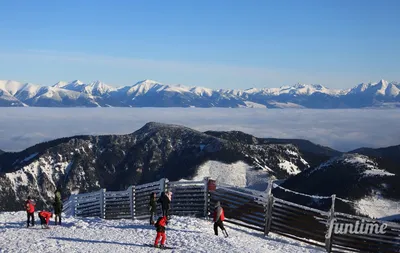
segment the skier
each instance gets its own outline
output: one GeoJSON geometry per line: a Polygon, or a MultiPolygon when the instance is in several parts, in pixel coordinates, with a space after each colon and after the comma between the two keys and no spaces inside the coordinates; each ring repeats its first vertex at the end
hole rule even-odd
{"type": "Polygon", "coordinates": [[[36,205],[33,200],[32,201],[30,196],[29,195],[25,203],[25,209],[27,212],[27,226],[28,228],[31,222],[31,226],[34,226],[35,224],[34,218],[35,206],[36,205]]]}
{"type": "Polygon", "coordinates": [[[219,201],[217,201],[215,206],[213,218],[214,224],[214,232],[217,237],[218,235],[218,227],[221,228],[221,229],[225,235],[225,237],[228,237],[228,234],[224,227],[223,222],[225,218],[224,211],[222,207],[221,206],[219,201]]]}
{"type": "Polygon", "coordinates": [[[63,205],[61,197],[61,191],[59,185],[54,193],[55,195],[55,201],[53,205],[54,209],[55,221],[55,225],[57,225],[57,216],[58,218],[58,224],[61,225],[61,215],[63,207],[63,205]]]}
{"type": "Polygon", "coordinates": [[[170,213],[169,215],[170,209],[171,209],[170,204],[172,201],[172,193],[171,191],[167,191],[166,195],[168,199],[167,211],[166,215],[168,220],[170,219],[170,213]]]}
{"type": "Polygon", "coordinates": [[[161,203],[162,211],[162,216],[164,216],[168,217],[168,213],[170,208],[171,197],[169,191],[167,194],[164,192],[162,192],[160,197],[157,202],[160,203],[161,203]]]}
{"type": "Polygon", "coordinates": [[[41,223],[41,227],[43,228],[47,228],[48,230],[49,226],[48,226],[50,218],[54,216],[53,215],[51,212],[44,211],[40,211],[38,215],[40,219],[41,223]]]}
{"type": "Polygon", "coordinates": [[[154,243],[154,247],[166,248],[165,247],[166,237],[165,228],[167,224],[167,217],[165,216],[159,217],[155,225],[157,233],[157,235],[154,243]],[[159,247],[158,243],[161,238],[161,244],[159,247]]]}
{"type": "Polygon", "coordinates": [[[155,192],[153,192],[152,194],[151,192],[149,205],[150,217],[150,225],[154,225],[155,224],[154,219],[155,215],[157,211],[156,199],[157,197],[155,192]]]}

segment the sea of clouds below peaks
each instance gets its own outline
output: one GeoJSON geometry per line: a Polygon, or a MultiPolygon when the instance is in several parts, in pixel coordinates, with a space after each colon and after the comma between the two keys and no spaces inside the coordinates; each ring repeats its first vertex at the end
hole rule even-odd
{"type": "Polygon", "coordinates": [[[30,107],[28,108],[0,108],[0,149],[7,151],[19,151],[40,142],[62,137],[86,134],[96,135],[105,134],[125,134],[134,132],[148,122],[159,122],[183,125],[200,131],[215,130],[227,131],[232,130],[242,131],[260,137],[287,138],[296,138],[307,139],[321,145],[327,146],[342,151],[347,151],[361,147],[383,147],[400,144],[400,109],[357,109],[335,110],[287,109],[269,109],[231,108],[209,108],[205,109],[195,108],[40,108],[30,107]]]}

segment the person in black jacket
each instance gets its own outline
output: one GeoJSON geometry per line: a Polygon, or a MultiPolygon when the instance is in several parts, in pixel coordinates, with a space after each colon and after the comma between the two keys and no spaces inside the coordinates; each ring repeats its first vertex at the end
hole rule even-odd
{"type": "Polygon", "coordinates": [[[63,207],[62,199],[61,194],[61,188],[59,185],[54,193],[55,197],[55,199],[53,205],[54,209],[55,223],[55,225],[61,225],[61,215],[63,207]],[[58,218],[58,224],[57,221],[57,216],[58,218]]]}
{"type": "Polygon", "coordinates": [[[162,216],[166,216],[168,219],[168,214],[170,207],[170,203],[171,201],[169,197],[169,194],[167,194],[164,192],[162,192],[160,197],[157,202],[161,204],[162,212],[162,216]]]}
{"type": "Polygon", "coordinates": [[[149,205],[150,217],[150,225],[154,225],[155,224],[154,219],[155,215],[157,211],[157,206],[156,201],[157,201],[156,199],[157,197],[155,192],[153,192],[152,194],[151,192],[149,205]]]}

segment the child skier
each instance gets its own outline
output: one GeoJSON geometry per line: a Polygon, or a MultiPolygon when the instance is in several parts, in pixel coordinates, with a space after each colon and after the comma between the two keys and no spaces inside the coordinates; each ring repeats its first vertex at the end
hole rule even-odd
{"type": "Polygon", "coordinates": [[[31,222],[31,226],[34,226],[35,224],[34,219],[35,205],[36,205],[33,200],[32,201],[30,196],[29,195],[25,203],[25,209],[27,212],[27,226],[28,228],[31,222]]]}
{"type": "Polygon", "coordinates": [[[223,209],[221,206],[219,201],[218,200],[215,206],[213,218],[214,224],[214,231],[216,236],[218,236],[218,227],[221,228],[221,229],[225,235],[225,237],[228,237],[228,234],[224,227],[223,222],[225,218],[223,209]]]}
{"type": "Polygon", "coordinates": [[[38,215],[40,219],[42,228],[47,228],[48,230],[49,226],[48,226],[50,218],[54,217],[52,216],[54,215],[50,212],[44,211],[40,211],[38,215]]]}
{"type": "Polygon", "coordinates": [[[165,229],[167,221],[167,217],[165,216],[161,216],[157,221],[155,225],[157,233],[157,235],[154,243],[154,247],[156,247],[165,248],[166,236],[165,229]],[[158,243],[161,238],[161,244],[159,247],[158,243]]]}

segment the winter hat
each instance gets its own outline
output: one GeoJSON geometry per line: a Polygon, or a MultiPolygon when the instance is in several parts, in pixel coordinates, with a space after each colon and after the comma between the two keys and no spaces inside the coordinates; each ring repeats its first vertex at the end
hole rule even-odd
{"type": "Polygon", "coordinates": [[[215,205],[215,207],[219,207],[220,205],[220,201],[217,201],[215,205]]]}

